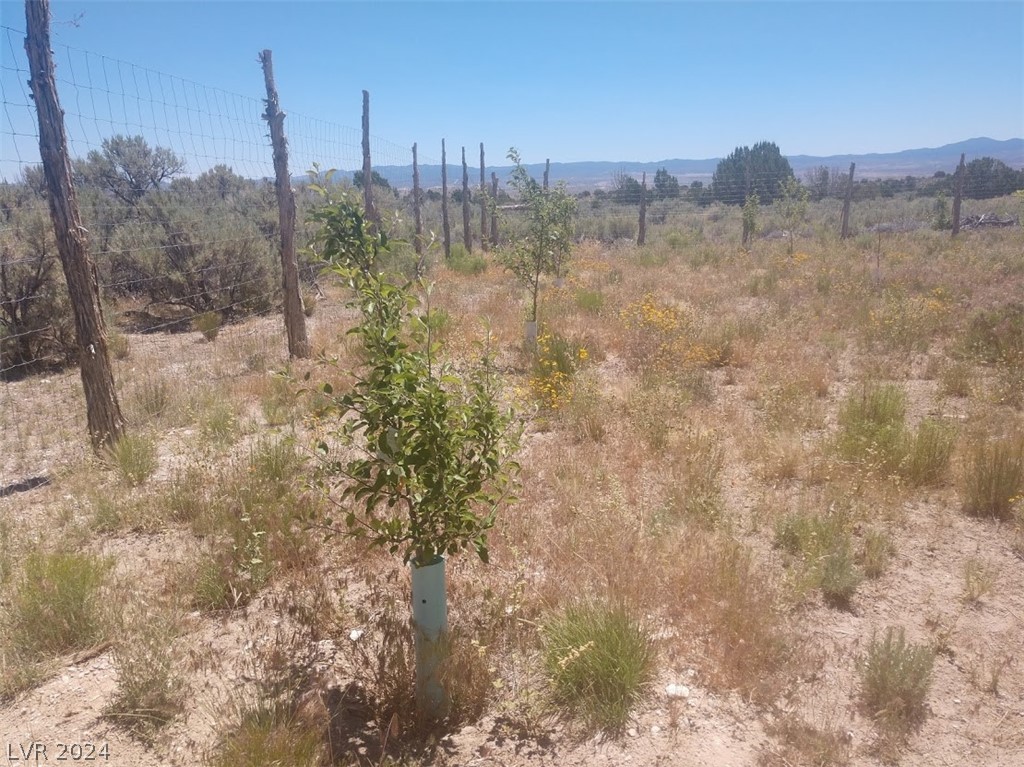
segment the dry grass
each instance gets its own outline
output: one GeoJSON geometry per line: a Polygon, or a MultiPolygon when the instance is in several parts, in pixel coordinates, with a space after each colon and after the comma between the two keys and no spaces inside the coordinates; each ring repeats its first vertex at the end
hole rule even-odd
{"type": "MultiPolygon", "coordinates": [[[[589,680],[619,681],[611,670],[622,646],[580,634],[553,650],[540,626],[555,626],[584,596],[630,606],[628,626],[656,635],[658,666],[667,675],[693,669],[693,690],[716,700],[732,700],[769,732],[760,764],[845,764],[854,759],[845,732],[864,738],[865,721],[844,710],[825,723],[807,711],[818,693],[860,698],[864,713],[913,749],[905,738],[928,714],[929,654],[895,632],[873,636],[864,615],[905,609],[908,631],[931,593],[980,618],[1017,598],[994,580],[1007,566],[1006,541],[1024,551],[1016,318],[1010,297],[1024,290],[1024,269],[997,271],[992,264],[1019,262],[1019,231],[964,238],[953,244],[924,232],[899,239],[804,237],[791,258],[782,243],[764,240],[740,254],[736,211],[717,207],[645,249],[588,242],[579,247],[565,288],[542,287],[541,317],[549,333],[540,361],[522,352],[522,295],[501,270],[460,262],[435,269],[434,305],[445,358],[459,367],[478,355],[486,318],[506,396],[526,419],[521,501],[501,514],[491,538],[492,567],[459,562],[450,569],[451,631],[445,681],[454,705],[448,723],[429,727],[415,720],[406,575],[384,555],[320,533],[331,504],[308,491],[309,452],[321,415],[315,392],[300,392],[305,371],[323,375],[315,360],[287,364],[277,319],[223,327],[214,345],[171,336],[159,354],[133,336],[131,359],[152,362],[146,377],[125,386],[134,436],[149,434],[153,450],[134,450],[88,492],[23,522],[5,505],[0,520],[0,600],[13,608],[3,634],[0,695],[37,684],[70,641],[58,628],[74,619],[75,641],[103,639],[110,627],[71,610],[94,601],[43,598],[47,581],[85,583],[100,594],[106,581],[44,574],[46,553],[22,557],[60,513],[89,546],[116,545],[140,584],[131,609],[153,594],[177,592],[198,609],[195,632],[179,633],[173,623],[125,622],[114,656],[122,681],[108,711],[115,720],[188,721],[200,689],[187,658],[211,631],[234,631],[252,616],[271,616],[302,630],[277,653],[303,662],[335,647],[334,681],[282,662],[243,674],[261,688],[227,707],[210,746],[211,764],[317,764],[332,756],[325,736],[344,714],[372,746],[370,757],[344,748],[332,754],[337,763],[431,760],[416,748],[487,716],[501,737],[534,744],[556,738],[552,716],[583,709],[583,719],[615,731],[631,716],[649,725],[663,706],[636,706],[642,681],[614,695],[614,715],[586,714],[589,680]],[[550,703],[549,681],[587,658],[604,658],[550,703]],[[961,551],[951,518],[985,540],[1002,535],[1002,548],[961,551]],[[142,560],[168,530],[181,537],[165,569],[142,560]],[[940,577],[925,544],[943,552],[940,577]],[[777,703],[793,713],[776,720],[777,703]]],[[[63,449],[74,467],[92,465],[72,449],[74,427],[21,422],[3,436],[3,461],[28,467],[63,449]]],[[[316,349],[341,360],[333,387],[342,392],[357,358],[342,333],[352,322],[339,288],[328,284],[309,325],[316,349]]],[[[978,675],[978,686],[1007,690],[1020,679],[1017,667],[991,661],[978,675]]],[[[942,638],[949,651],[963,652],[965,639],[954,626],[942,638]]],[[[654,655],[646,633],[632,657],[654,655]]],[[[57,493],[76,493],[56,473],[57,493]]],[[[960,668],[942,669],[960,684],[960,668]]]]}

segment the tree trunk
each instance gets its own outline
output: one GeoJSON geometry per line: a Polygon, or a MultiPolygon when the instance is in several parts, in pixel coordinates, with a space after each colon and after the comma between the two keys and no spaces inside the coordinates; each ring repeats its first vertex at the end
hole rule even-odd
{"type": "Polygon", "coordinates": [[[548,191],[549,185],[550,161],[551,160],[546,158],[545,169],[543,176],[543,189],[548,191]]]}
{"type": "Polygon", "coordinates": [[[38,116],[40,153],[47,186],[51,218],[74,315],[80,370],[87,407],[87,424],[93,449],[97,450],[114,445],[124,434],[125,421],[121,413],[108,354],[105,325],[102,313],[96,267],[88,252],[86,231],[82,224],[72,177],[72,168],[67,149],[65,125],[56,87],[49,29],[50,9],[49,0],[26,1],[27,33],[25,47],[29,61],[30,85],[38,116]]]}
{"type": "Polygon", "coordinates": [[[840,237],[844,240],[849,237],[849,219],[852,202],[853,190],[853,183],[855,163],[851,163],[844,202],[842,215],[841,232],[840,237]]]}
{"type": "Polygon", "coordinates": [[[957,172],[957,177],[952,214],[952,232],[951,236],[956,236],[960,230],[960,226],[962,195],[965,173],[965,154],[962,152],[957,172]]]}
{"type": "Polygon", "coordinates": [[[487,189],[485,173],[485,162],[484,145],[481,141],[480,146],[480,200],[481,222],[481,249],[486,252],[489,244],[488,239],[487,208],[487,189]]]}
{"type": "Polygon", "coordinates": [[[364,206],[367,219],[375,225],[379,228],[380,220],[374,205],[372,190],[372,169],[370,147],[369,118],[369,92],[365,90],[362,93],[363,97],[362,116],[362,166],[364,206]]]}
{"type": "Polygon", "coordinates": [[[467,253],[471,253],[472,245],[471,219],[469,191],[469,185],[468,166],[466,160],[465,148],[463,146],[462,151],[462,166],[463,170],[462,181],[462,203],[463,225],[463,236],[465,248],[467,253]]]}
{"type": "Polygon", "coordinates": [[[418,277],[423,277],[425,270],[421,202],[420,178],[418,169],[417,146],[415,142],[412,147],[413,165],[413,200],[415,233],[414,234],[414,247],[417,257],[416,273],[418,277]]]}
{"type": "Polygon", "coordinates": [[[637,245],[641,247],[645,245],[646,237],[646,214],[647,210],[646,185],[646,173],[643,173],[641,187],[641,194],[637,245]]]}
{"type": "Polygon", "coordinates": [[[445,140],[442,138],[442,155],[441,159],[442,167],[442,226],[444,253],[446,261],[451,259],[451,237],[449,211],[448,205],[449,199],[445,140]]]}
{"type": "Polygon", "coordinates": [[[263,67],[267,96],[267,107],[263,118],[268,122],[272,142],[281,235],[281,257],[284,298],[284,315],[288,344],[289,356],[293,358],[309,358],[311,351],[306,331],[304,309],[299,287],[298,272],[295,248],[296,205],[289,174],[287,142],[283,126],[285,114],[281,111],[272,68],[272,53],[270,49],[261,51],[260,60],[263,67]]]}
{"type": "MultiPolygon", "coordinates": [[[[498,218],[495,209],[490,217],[490,239],[492,247],[497,248],[498,244],[498,218]]],[[[497,205],[498,183],[498,179],[496,173],[492,171],[491,176],[491,196],[493,205],[497,205]]]]}

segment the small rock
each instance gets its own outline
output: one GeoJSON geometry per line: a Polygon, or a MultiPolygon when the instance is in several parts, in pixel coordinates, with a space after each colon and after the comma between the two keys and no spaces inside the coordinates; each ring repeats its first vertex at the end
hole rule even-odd
{"type": "Polygon", "coordinates": [[[959,698],[953,698],[953,703],[958,705],[961,704],[961,699],[959,698]]]}
{"type": "Polygon", "coordinates": [[[651,733],[652,735],[656,735],[660,733],[661,729],[658,725],[653,725],[651,728],[651,733]]]}
{"type": "Polygon", "coordinates": [[[683,685],[675,684],[669,684],[666,688],[666,695],[671,699],[684,699],[689,697],[690,693],[689,688],[683,685]]]}
{"type": "Polygon", "coordinates": [[[638,732],[636,728],[629,728],[627,732],[627,736],[634,738],[638,737],[638,732]]]}

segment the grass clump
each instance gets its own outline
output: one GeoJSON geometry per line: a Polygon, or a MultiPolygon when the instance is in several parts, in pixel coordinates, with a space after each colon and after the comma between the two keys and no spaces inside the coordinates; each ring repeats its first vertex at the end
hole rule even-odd
{"type": "Polygon", "coordinates": [[[145,421],[153,421],[167,413],[175,400],[175,393],[171,383],[166,377],[150,375],[145,377],[132,393],[133,410],[145,421]]]}
{"type": "Polygon", "coordinates": [[[110,561],[87,553],[69,552],[32,552],[25,559],[23,573],[12,594],[7,618],[11,644],[18,655],[30,661],[90,647],[104,639],[107,629],[101,601],[102,591],[112,565],[110,561]]]}
{"type": "Polygon", "coordinates": [[[908,430],[905,423],[906,396],[901,388],[892,384],[878,385],[870,384],[848,397],[839,414],[839,431],[836,438],[836,449],[842,459],[874,471],[889,475],[899,475],[915,486],[941,484],[953,452],[956,435],[956,429],[947,422],[937,419],[924,419],[915,431],[908,430]]]}
{"type": "Polygon", "coordinates": [[[174,621],[162,615],[136,615],[122,627],[121,640],[115,644],[113,654],[114,665],[117,671],[117,689],[103,714],[144,741],[149,742],[160,728],[171,722],[183,710],[185,698],[185,685],[178,672],[178,659],[172,650],[176,627],[174,621]]]}
{"type": "Polygon", "coordinates": [[[876,579],[882,576],[888,568],[893,553],[894,547],[891,537],[885,531],[875,530],[870,530],[865,533],[863,540],[860,560],[864,574],[868,579],[876,579]]]}
{"type": "Polygon", "coordinates": [[[323,763],[324,749],[319,728],[306,721],[288,706],[275,702],[262,702],[242,712],[237,725],[223,737],[210,763],[211,767],[256,767],[266,765],[288,765],[292,767],[316,767],[323,763]]]}
{"type": "Polygon", "coordinates": [[[593,603],[580,603],[569,607],[546,626],[543,632],[545,670],[553,687],[554,700],[579,715],[589,729],[619,732],[624,728],[632,708],[642,698],[654,672],[655,652],[650,634],[624,607],[593,603]]]}
{"type": "Polygon", "coordinates": [[[151,437],[143,434],[127,434],[117,441],[108,451],[108,460],[112,464],[131,487],[137,487],[145,483],[157,470],[159,463],[156,441],[151,437]]]}
{"type": "Polygon", "coordinates": [[[904,454],[906,396],[902,389],[892,384],[867,384],[859,391],[852,392],[845,402],[839,414],[839,431],[836,441],[837,452],[844,460],[889,474],[895,473],[899,470],[904,454]]]}
{"type": "Polygon", "coordinates": [[[974,557],[966,559],[963,569],[964,591],[963,598],[966,604],[977,606],[983,598],[993,592],[997,577],[997,570],[993,565],[974,557]]]}
{"type": "Polygon", "coordinates": [[[901,464],[901,474],[914,486],[936,485],[941,483],[946,473],[955,444],[956,430],[949,422],[930,418],[922,420],[915,433],[906,437],[906,455],[901,464]]]}
{"type": "Polygon", "coordinates": [[[1008,520],[1012,517],[1014,504],[1024,495],[1024,436],[1018,434],[998,439],[978,441],[972,446],[966,459],[961,489],[964,512],[970,516],[995,518],[1008,520]]]}
{"type": "Polygon", "coordinates": [[[597,315],[601,313],[605,304],[605,294],[599,289],[592,290],[584,288],[580,288],[576,293],[575,300],[577,307],[582,311],[589,314],[597,315]]]}
{"type": "Polygon", "coordinates": [[[881,639],[876,635],[872,639],[860,670],[860,698],[865,711],[886,730],[900,732],[914,728],[922,722],[927,712],[926,699],[931,686],[935,653],[931,647],[907,642],[903,628],[889,627],[881,639]]]}

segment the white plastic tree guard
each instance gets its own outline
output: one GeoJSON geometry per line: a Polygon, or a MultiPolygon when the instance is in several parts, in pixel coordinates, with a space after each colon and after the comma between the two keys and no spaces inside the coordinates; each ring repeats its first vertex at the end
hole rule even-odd
{"type": "Polygon", "coordinates": [[[445,562],[442,557],[435,562],[424,566],[412,565],[412,608],[415,636],[416,666],[416,686],[417,704],[422,712],[442,715],[447,707],[447,697],[440,680],[440,667],[444,654],[444,637],[447,631],[447,615],[445,562]]]}

